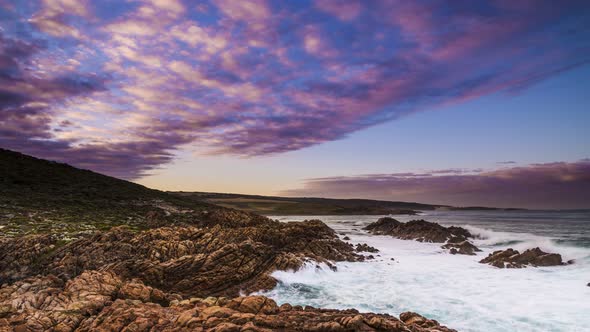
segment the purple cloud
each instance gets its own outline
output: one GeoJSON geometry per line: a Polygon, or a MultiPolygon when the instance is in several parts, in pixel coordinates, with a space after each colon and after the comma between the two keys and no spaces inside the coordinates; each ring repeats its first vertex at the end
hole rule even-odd
{"type": "Polygon", "coordinates": [[[588,63],[590,10],[586,1],[516,1],[497,0],[481,3],[466,1],[355,1],[319,0],[312,3],[214,0],[196,5],[178,0],[162,1],[105,2],[46,0],[1,6],[0,85],[0,146],[67,162],[127,178],[137,178],[171,160],[176,149],[191,149],[203,154],[264,155],[296,150],[345,137],[353,132],[416,112],[501,92],[516,93],[554,74],[588,63]]]}
{"type": "Polygon", "coordinates": [[[483,171],[460,174],[455,174],[446,170],[420,174],[409,173],[377,174],[309,179],[301,189],[289,190],[282,193],[289,196],[304,196],[346,198],[368,198],[399,201],[414,201],[428,203],[458,206],[514,207],[546,209],[590,208],[590,160],[586,159],[571,163],[559,162],[501,169],[493,171],[483,171]]]}

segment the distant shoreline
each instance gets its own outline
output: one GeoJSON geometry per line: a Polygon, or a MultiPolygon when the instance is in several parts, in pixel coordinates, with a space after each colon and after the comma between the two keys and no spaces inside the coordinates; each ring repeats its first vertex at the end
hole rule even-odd
{"type": "Polygon", "coordinates": [[[519,211],[527,209],[513,208],[479,207],[457,207],[445,205],[429,204],[410,202],[389,201],[365,199],[343,199],[308,197],[288,197],[253,195],[225,193],[191,192],[178,191],[168,193],[200,202],[212,203],[221,206],[264,215],[315,215],[319,216],[334,215],[417,215],[422,211],[446,210],[463,211],[519,211]]]}

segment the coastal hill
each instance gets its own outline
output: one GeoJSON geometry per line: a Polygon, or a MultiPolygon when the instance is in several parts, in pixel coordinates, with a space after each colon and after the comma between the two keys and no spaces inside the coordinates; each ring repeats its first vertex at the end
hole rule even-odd
{"type": "Polygon", "coordinates": [[[521,210],[519,209],[506,209],[491,207],[457,207],[445,205],[426,204],[413,202],[408,202],[362,199],[343,199],[308,197],[287,197],[252,195],[227,193],[194,192],[169,192],[179,197],[187,198],[198,202],[209,203],[225,207],[232,208],[263,215],[313,215],[317,216],[328,215],[399,215],[403,214],[414,215],[420,211],[437,210],[521,210]]]}
{"type": "Polygon", "coordinates": [[[265,215],[377,215],[400,214],[414,214],[419,210],[431,210],[443,208],[452,208],[448,206],[424,204],[411,202],[402,202],[362,199],[340,199],[305,197],[286,197],[251,195],[223,193],[193,192],[169,192],[177,196],[190,199],[199,202],[203,202],[265,215]]]}
{"type": "Polygon", "coordinates": [[[66,164],[40,159],[9,150],[0,149],[0,228],[3,236],[43,233],[71,234],[96,230],[107,230],[114,226],[125,225],[132,228],[145,229],[150,221],[158,220],[172,222],[188,221],[195,216],[203,212],[222,211],[227,209],[204,202],[186,199],[157,190],[152,189],[127,181],[111,177],[87,170],[79,169],[66,164]]]}

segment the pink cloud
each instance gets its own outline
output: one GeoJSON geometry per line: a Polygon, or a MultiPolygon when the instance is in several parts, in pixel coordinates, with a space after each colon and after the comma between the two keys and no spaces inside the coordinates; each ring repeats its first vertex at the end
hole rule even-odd
{"type": "Polygon", "coordinates": [[[466,170],[443,170],[419,174],[411,173],[377,174],[309,179],[301,189],[289,190],[282,193],[291,196],[350,198],[368,198],[398,201],[413,201],[445,205],[462,206],[512,207],[546,209],[590,208],[590,174],[590,161],[586,159],[576,162],[558,162],[508,168],[490,171],[466,170]]]}
{"type": "Polygon", "coordinates": [[[285,2],[215,0],[196,4],[185,1],[135,1],[108,8],[101,2],[50,0],[36,2],[5,14],[0,47],[0,119],[6,129],[0,143],[34,153],[53,146],[64,153],[64,160],[80,160],[67,153],[83,146],[102,147],[112,155],[135,148],[139,154],[152,147],[154,158],[146,158],[146,166],[129,165],[128,177],[136,177],[170,159],[158,157],[180,149],[194,149],[202,153],[218,153],[249,156],[287,152],[335,140],[373,125],[423,111],[499,92],[516,93],[546,78],[587,63],[588,37],[586,4],[574,0],[558,5],[551,1],[520,2],[492,1],[484,5],[472,2],[343,1],[285,2]],[[62,120],[75,124],[61,127],[62,120]]]}
{"type": "Polygon", "coordinates": [[[236,20],[243,20],[247,21],[254,20],[262,20],[269,19],[271,15],[271,12],[268,5],[265,0],[245,0],[241,1],[223,0],[215,0],[214,3],[226,16],[236,20]]]}

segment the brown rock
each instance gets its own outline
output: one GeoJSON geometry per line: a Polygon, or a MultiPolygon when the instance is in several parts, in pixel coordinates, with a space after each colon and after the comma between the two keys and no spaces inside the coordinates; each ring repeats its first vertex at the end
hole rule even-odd
{"type": "MultiPolygon", "coordinates": [[[[246,293],[274,287],[277,281],[269,274],[278,269],[297,269],[310,260],[332,266],[333,261],[357,261],[365,259],[356,253],[353,247],[339,240],[335,232],[320,221],[314,220],[297,223],[281,223],[239,212],[207,212],[207,219],[193,221],[192,225],[154,228],[137,232],[121,226],[67,243],[61,242],[50,236],[31,236],[1,240],[0,263],[0,331],[277,331],[430,331],[417,325],[408,325],[392,316],[358,312],[354,310],[330,310],[284,304],[279,308],[273,300],[260,296],[249,296],[230,299],[221,296],[236,297],[241,291],[246,293]]],[[[147,216],[156,224],[162,215],[147,216]]],[[[437,325],[436,330],[445,332],[450,330],[437,325]]]]}
{"type": "MultiPolygon", "coordinates": [[[[39,274],[46,275],[53,274],[64,280],[73,279],[85,270],[108,270],[126,280],[136,279],[146,286],[159,289],[168,293],[177,293],[188,297],[225,296],[237,296],[240,291],[247,292],[273,288],[277,281],[269,275],[276,270],[298,269],[309,259],[331,265],[330,261],[350,261],[365,260],[363,256],[356,254],[353,248],[338,238],[334,231],[318,220],[295,223],[282,223],[264,219],[255,226],[250,226],[254,221],[243,222],[246,226],[200,228],[191,226],[153,228],[138,233],[122,227],[118,227],[48,250],[39,249],[39,244],[50,245],[55,241],[51,237],[37,236],[3,240],[8,249],[27,253],[21,256],[15,255],[4,255],[0,261],[0,278],[2,282],[9,282],[39,274]]],[[[160,294],[147,294],[147,289],[133,289],[134,285],[129,283],[123,291],[128,297],[144,301],[149,297],[152,302],[167,304],[160,294]]]]}

